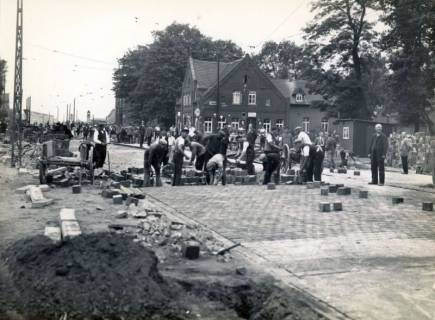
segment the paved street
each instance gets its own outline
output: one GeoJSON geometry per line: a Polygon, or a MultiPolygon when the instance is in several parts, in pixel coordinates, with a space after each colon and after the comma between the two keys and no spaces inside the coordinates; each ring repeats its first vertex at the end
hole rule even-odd
{"type": "Polygon", "coordinates": [[[272,265],[286,270],[291,283],[301,287],[355,319],[435,319],[435,213],[421,211],[422,201],[434,201],[433,189],[419,187],[430,183],[430,177],[413,175],[405,177],[397,173],[387,173],[388,183],[401,184],[405,179],[407,187],[419,189],[419,191],[405,188],[368,186],[369,172],[364,170],[358,178],[350,171],[347,175],[325,174],[325,181],[333,183],[342,183],[352,187],[353,193],[349,196],[321,196],[319,189],[307,189],[303,186],[278,186],[277,190],[268,191],[264,186],[208,186],[148,188],[147,193],[180,213],[208,227],[234,242],[241,242],[245,250],[265,259],[272,265]],[[323,213],[318,210],[319,201],[343,201],[344,211],[323,213]],[[391,199],[393,195],[405,197],[405,204],[393,205],[391,199]],[[369,190],[369,199],[358,199],[358,189],[369,190]]]}

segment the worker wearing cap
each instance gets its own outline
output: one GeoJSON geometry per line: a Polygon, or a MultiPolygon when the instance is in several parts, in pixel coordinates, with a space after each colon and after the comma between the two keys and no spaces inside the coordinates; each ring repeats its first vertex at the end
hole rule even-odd
{"type": "Polygon", "coordinates": [[[158,143],[153,143],[144,153],[144,186],[148,187],[152,186],[150,179],[151,167],[152,166],[154,170],[155,174],[155,182],[157,187],[163,186],[162,185],[160,174],[162,164],[167,156],[168,152],[168,144],[165,139],[161,139],[158,143]]]}
{"type": "Polygon", "coordinates": [[[181,135],[175,140],[174,155],[174,174],[172,184],[172,186],[177,186],[181,185],[181,181],[183,162],[185,156],[188,159],[190,159],[185,150],[186,140],[189,130],[188,128],[184,128],[181,132],[181,135]]]}
{"type": "Polygon", "coordinates": [[[304,132],[300,126],[299,126],[294,129],[294,131],[296,138],[294,142],[296,147],[300,150],[301,157],[300,158],[300,167],[304,182],[313,181],[312,178],[313,174],[311,168],[312,163],[310,157],[310,147],[312,144],[311,140],[308,135],[308,134],[304,132]]]}
{"type": "Polygon", "coordinates": [[[278,127],[273,127],[271,132],[266,133],[266,140],[264,150],[266,157],[266,161],[265,174],[263,184],[267,184],[271,182],[271,178],[273,173],[275,172],[274,182],[279,185],[280,174],[279,176],[280,170],[280,151],[283,149],[279,146],[278,133],[278,127]]]}

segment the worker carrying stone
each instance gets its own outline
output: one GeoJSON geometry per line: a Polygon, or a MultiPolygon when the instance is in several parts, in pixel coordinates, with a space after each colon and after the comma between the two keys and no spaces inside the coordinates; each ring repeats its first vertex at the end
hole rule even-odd
{"type": "Polygon", "coordinates": [[[271,177],[274,172],[274,180],[275,184],[279,184],[280,178],[280,151],[283,149],[279,146],[278,131],[278,127],[273,127],[271,132],[266,133],[266,138],[264,150],[265,158],[265,174],[263,184],[267,184],[271,182],[271,177]]]}
{"type": "Polygon", "coordinates": [[[174,174],[172,184],[172,186],[177,186],[181,185],[181,181],[183,162],[185,157],[188,161],[190,158],[186,152],[185,147],[187,143],[186,139],[189,132],[189,128],[185,128],[181,131],[181,135],[175,140],[174,155],[173,159],[174,165],[174,174]]]}
{"type": "Polygon", "coordinates": [[[151,166],[154,170],[155,176],[155,185],[158,187],[162,186],[161,177],[161,170],[162,164],[165,160],[167,156],[168,152],[168,142],[164,139],[160,139],[158,143],[152,144],[144,153],[144,186],[148,187],[152,186],[151,179],[150,180],[151,172],[151,166]]]}
{"type": "Polygon", "coordinates": [[[94,168],[102,168],[105,162],[107,151],[107,144],[110,143],[110,137],[108,133],[107,133],[105,129],[104,124],[99,124],[97,128],[94,130],[93,135],[93,141],[95,144],[93,155],[94,168]]]}
{"type": "Polygon", "coordinates": [[[324,151],[320,145],[304,144],[298,137],[294,142],[297,150],[300,155],[301,161],[301,171],[304,182],[308,182],[317,181],[321,181],[321,177],[323,168],[322,164],[324,159],[324,151]]]}
{"type": "Polygon", "coordinates": [[[220,182],[222,182],[224,166],[225,156],[219,153],[218,153],[208,160],[206,167],[207,172],[210,178],[210,180],[209,184],[212,185],[216,185],[220,182]]]}

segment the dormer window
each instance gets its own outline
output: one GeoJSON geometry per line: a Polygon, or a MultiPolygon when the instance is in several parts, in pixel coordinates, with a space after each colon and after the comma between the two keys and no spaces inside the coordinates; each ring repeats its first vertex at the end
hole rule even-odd
{"type": "Polygon", "coordinates": [[[298,93],[297,95],[296,93],[296,102],[300,103],[303,102],[304,98],[304,97],[302,93],[298,93]]]}

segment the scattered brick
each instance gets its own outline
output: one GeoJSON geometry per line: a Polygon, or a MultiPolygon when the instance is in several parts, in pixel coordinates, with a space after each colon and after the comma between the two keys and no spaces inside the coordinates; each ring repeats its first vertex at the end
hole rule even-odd
{"type": "Polygon", "coordinates": [[[343,207],[342,202],[334,202],[333,205],[333,210],[336,211],[342,211],[343,209],[343,207]]]}
{"type": "Polygon", "coordinates": [[[337,172],[340,174],[346,174],[347,173],[347,169],[343,168],[339,168],[337,172]]]}
{"type": "Polygon", "coordinates": [[[354,176],[360,176],[360,171],[354,171],[354,176]]]}
{"type": "Polygon", "coordinates": [[[404,202],[404,199],[401,197],[393,197],[392,199],[392,203],[395,204],[399,204],[404,202]]]}
{"type": "Polygon", "coordinates": [[[433,211],[433,202],[423,202],[422,205],[422,210],[425,211],[433,211]]]}
{"type": "Polygon", "coordinates": [[[185,243],[183,247],[183,256],[188,259],[197,259],[199,258],[200,250],[200,246],[198,242],[194,241],[189,241],[185,243]]]}
{"type": "Polygon", "coordinates": [[[331,208],[330,203],[328,202],[320,202],[319,205],[319,211],[322,212],[330,212],[331,208]]]}
{"type": "Polygon", "coordinates": [[[339,187],[337,190],[337,195],[350,195],[351,193],[351,188],[349,187],[339,187]]]}
{"type": "Polygon", "coordinates": [[[276,185],[273,183],[268,183],[267,188],[267,190],[275,190],[276,189],[276,185]]]}
{"type": "Polygon", "coordinates": [[[329,193],[336,193],[338,188],[336,185],[329,185],[328,188],[329,193]]]}
{"type": "Polygon", "coordinates": [[[327,187],[323,187],[320,189],[321,193],[319,193],[323,196],[328,196],[329,192],[329,188],[327,187]]]}
{"type": "Polygon", "coordinates": [[[113,198],[113,203],[116,204],[122,204],[123,202],[123,196],[121,195],[113,195],[112,200],[113,198]]]}
{"type": "Polygon", "coordinates": [[[359,198],[363,199],[367,199],[368,197],[368,191],[366,190],[360,190],[359,193],[359,198]]]}
{"type": "Polygon", "coordinates": [[[73,194],[77,194],[81,193],[81,186],[79,185],[73,185],[72,188],[72,192],[73,194]]]}

